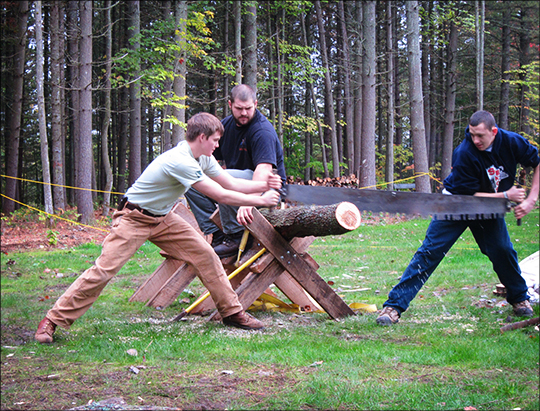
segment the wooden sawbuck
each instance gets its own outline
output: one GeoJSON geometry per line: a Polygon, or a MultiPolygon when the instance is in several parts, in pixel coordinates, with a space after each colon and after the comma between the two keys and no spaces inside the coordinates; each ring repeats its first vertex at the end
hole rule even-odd
{"type": "MultiPolygon", "coordinates": [[[[317,263],[306,251],[317,236],[341,234],[356,228],[360,225],[360,213],[352,203],[340,203],[332,206],[306,207],[295,207],[284,209],[253,209],[254,220],[246,227],[253,237],[253,246],[242,254],[241,259],[237,262],[237,256],[222,259],[222,263],[228,275],[263,248],[267,251],[254,262],[236,275],[230,280],[244,309],[248,309],[263,293],[274,294],[269,287],[273,284],[294,304],[298,305],[301,311],[323,310],[333,319],[354,315],[353,311],[317,273],[319,267],[317,263]]],[[[171,305],[197,276],[197,268],[187,263],[173,258],[162,251],[162,255],[165,259],[152,275],[139,287],[129,300],[143,302],[157,309],[163,309],[171,305]]],[[[187,221],[202,235],[194,216],[184,204],[178,203],[172,211],[178,214],[187,221]]],[[[201,314],[213,309],[210,319],[218,320],[220,317],[210,297],[190,312],[194,314],[201,314]]],[[[219,213],[215,212],[211,219],[220,227],[219,213]]]]}

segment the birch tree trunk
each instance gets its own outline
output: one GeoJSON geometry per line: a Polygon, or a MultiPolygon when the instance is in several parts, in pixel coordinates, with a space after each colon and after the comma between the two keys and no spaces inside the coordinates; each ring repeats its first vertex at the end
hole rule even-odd
{"type": "Polygon", "coordinates": [[[104,95],[104,110],[101,128],[101,147],[102,167],[105,177],[105,183],[103,197],[103,207],[102,216],[109,216],[111,193],[113,183],[113,176],[109,159],[108,138],[108,134],[111,115],[111,79],[112,57],[112,31],[111,8],[111,0],[105,0],[105,22],[106,26],[105,39],[105,56],[104,95]]]}
{"type": "Polygon", "coordinates": [[[79,214],[81,215],[80,220],[83,224],[91,224],[94,220],[92,196],[90,189],[92,189],[92,170],[94,170],[92,144],[92,0],[84,0],[79,2],[80,6],[80,24],[81,30],[80,53],[80,111],[79,115],[80,119],[79,185],[77,206],[79,214]]]}
{"type": "MultiPolygon", "coordinates": [[[[411,135],[413,143],[413,150],[415,170],[415,174],[425,173],[429,172],[427,156],[422,86],[421,70],[420,47],[419,42],[420,38],[419,25],[419,7],[417,1],[406,1],[407,30],[408,28],[407,43],[409,58],[409,91],[411,118],[411,135]]],[[[431,193],[429,175],[423,175],[416,178],[416,192],[431,193]]]]}
{"type": "MultiPolygon", "coordinates": [[[[132,77],[132,81],[129,88],[130,92],[130,99],[129,154],[129,176],[128,183],[130,187],[141,174],[141,111],[140,80],[136,79],[139,75],[138,70],[132,77]]],[[[138,38],[140,35],[140,2],[136,0],[128,2],[128,12],[130,20],[130,25],[129,38],[134,41],[130,43],[130,47],[136,54],[141,46],[138,38]]],[[[137,65],[139,70],[140,61],[137,65]]]]}
{"type": "Polygon", "coordinates": [[[376,47],[375,43],[376,35],[376,1],[366,1],[362,3],[363,7],[363,32],[364,36],[362,74],[363,81],[362,110],[362,139],[361,148],[362,156],[360,180],[361,187],[372,187],[376,185],[375,142],[376,110],[376,47]]]}
{"type": "MultiPolygon", "coordinates": [[[[51,183],[49,157],[46,116],[45,108],[44,85],[44,76],[43,65],[44,59],[43,28],[42,1],[39,0],[35,2],[36,10],[36,19],[35,30],[36,40],[36,71],[37,79],[36,83],[37,87],[38,115],[41,154],[44,197],[44,202],[45,212],[53,214],[53,203],[51,183]]],[[[49,224],[52,222],[49,218],[49,224]]]]}
{"type": "Polygon", "coordinates": [[[336,134],[336,125],[332,89],[332,85],[330,75],[330,69],[328,61],[325,34],[326,31],[324,26],[320,1],[318,0],[315,3],[319,33],[322,61],[325,72],[325,98],[328,110],[328,124],[331,141],[333,170],[333,177],[339,177],[339,165],[338,144],[336,134]]]}
{"type": "MultiPolygon", "coordinates": [[[[16,36],[17,41],[14,48],[13,65],[13,71],[10,84],[6,84],[6,89],[9,85],[11,91],[10,108],[8,117],[8,134],[6,144],[5,163],[6,161],[6,176],[16,177],[20,174],[18,169],[19,161],[19,153],[22,118],[23,89],[24,79],[25,56],[29,8],[29,1],[21,1],[16,5],[18,18],[16,36]]],[[[5,195],[13,200],[19,197],[17,188],[18,184],[17,180],[13,178],[6,178],[5,195]]],[[[6,213],[11,213],[16,209],[15,202],[8,199],[2,198],[2,211],[6,213]]]]}

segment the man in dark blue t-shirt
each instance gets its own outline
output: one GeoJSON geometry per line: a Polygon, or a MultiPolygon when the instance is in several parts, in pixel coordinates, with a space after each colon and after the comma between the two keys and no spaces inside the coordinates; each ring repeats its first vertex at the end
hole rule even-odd
{"type": "MultiPolygon", "coordinates": [[[[221,121],[224,127],[224,133],[214,154],[217,159],[223,161],[226,171],[236,178],[260,180],[267,171],[277,170],[284,184],[286,179],[283,152],[279,139],[272,125],[268,120],[257,108],[256,92],[250,86],[242,84],[233,87],[228,104],[233,113],[221,121]]],[[[218,228],[209,218],[216,209],[216,202],[193,189],[189,189],[185,196],[204,234],[212,234],[212,245],[220,258],[236,255],[244,229],[243,225],[252,219],[252,207],[235,207],[219,204],[220,215],[223,231],[218,228]]]]}
{"type": "MultiPolygon", "coordinates": [[[[465,132],[465,139],[453,152],[451,173],[444,181],[444,194],[467,195],[501,198],[505,198],[518,204],[514,209],[515,218],[522,218],[533,209],[538,197],[540,182],[540,160],[537,149],[524,138],[518,134],[498,128],[492,114],[486,111],[478,111],[471,116],[468,127],[465,132]],[[517,164],[534,168],[532,187],[527,197],[525,189],[514,185],[517,164]]],[[[433,219],[428,228],[424,242],[413,257],[397,285],[392,288],[376,322],[381,325],[390,325],[395,324],[452,246],[466,229],[470,229],[482,253],[488,256],[501,283],[505,286],[507,294],[506,299],[513,307],[514,314],[518,316],[533,316],[533,311],[528,300],[527,287],[519,266],[516,253],[511,242],[504,218],[477,220],[459,220],[453,221],[433,219]]]]}

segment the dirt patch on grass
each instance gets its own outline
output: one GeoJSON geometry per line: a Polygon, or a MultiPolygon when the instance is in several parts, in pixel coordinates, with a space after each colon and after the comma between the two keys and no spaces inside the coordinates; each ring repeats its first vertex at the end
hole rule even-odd
{"type": "Polygon", "coordinates": [[[25,252],[38,250],[67,249],[78,245],[92,242],[101,243],[109,231],[109,219],[103,216],[100,210],[95,212],[95,224],[91,227],[80,225],[77,221],[68,218],[69,221],[54,219],[54,226],[48,227],[45,221],[36,215],[27,215],[22,218],[16,215],[9,217],[3,217],[1,223],[1,250],[4,255],[17,252],[25,252]]]}
{"type": "Polygon", "coordinates": [[[93,366],[57,363],[55,358],[13,357],[5,358],[2,364],[2,410],[56,410],[65,409],[88,410],[165,410],[180,409],[205,410],[235,408],[267,403],[273,396],[277,396],[284,388],[293,389],[297,382],[291,371],[277,366],[265,369],[235,364],[229,366],[237,371],[233,373],[222,372],[223,364],[217,364],[215,373],[198,374],[196,370],[167,369],[139,366],[137,375],[128,367],[119,367],[112,364],[97,364],[93,366]],[[51,364],[55,373],[50,375],[51,364]]]}

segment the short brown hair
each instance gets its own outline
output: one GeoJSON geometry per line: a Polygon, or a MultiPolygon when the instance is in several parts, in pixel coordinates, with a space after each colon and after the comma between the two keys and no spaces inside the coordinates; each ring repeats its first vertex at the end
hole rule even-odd
{"type": "Polygon", "coordinates": [[[234,103],[237,99],[244,102],[251,100],[254,102],[256,101],[256,93],[254,89],[250,86],[246,84],[239,84],[234,87],[231,91],[229,100],[234,103]]]}
{"type": "Polygon", "coordinates": [[[205,112],[201,112],[196,114],[189,119],[187,123],[186,140],[190,142],[195,141],[200,134],[204,134],[207,138],[217,132],[222,136],[224,132],[224,128],[222,124],[218,118],[211,114],[205,112]]]}
{"type": "Polygon", "coordinates": [[[494,116],[490,112],[483,110],[475,112],[471,117],[470,116],[469,125],[475,127],[482,123],[487,129],[491,129],[497,126],[494,116]]]}

